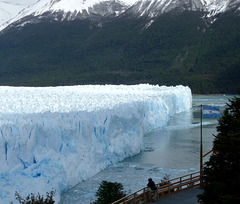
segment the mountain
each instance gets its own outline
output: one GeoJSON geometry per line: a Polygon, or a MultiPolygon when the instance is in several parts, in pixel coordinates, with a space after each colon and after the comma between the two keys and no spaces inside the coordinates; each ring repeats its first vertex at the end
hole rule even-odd
{"type": "Polygon", "coordinates": [[[7,25],[6,21],[7,22],[8,21],[17,15],[21,10],[25,8],[32,2],[34,1],[30,0],[21,1],[11,0],[3,0],[5,1],[0,1],[0,26],[6,23],[6,27],[7,25]]]}
{"type": "Polygon", "coordinates": [[[190,86],[194,93],[235,93],[240,86],[240,20],[239,16],[240,0],[163,0],[137,1],[133,0],[111,1],[93,0],[89,1],[63,0],[40,0],[22,9],[18,14],[0,26],[0,85],[48,86],[82,84],[103,84],[107,83],[120,84],[150,83],[164,85],[172,85],[181,84],[190,86]]]}
{"type": "MultiPolygon", "coordinates": [[[[72,20],[79,19],[94,18],[94,16],[103,17],[109,16],[114,17],[118,16],[126,12],[127,13],[133,14],[137,17],[146,16],[151,19],[175,9],[197,11],[203,11],[206,13],[203,17],[211,18],[234,7],[239,9],[239,0],[144,0],[140,1],[136,0],[80,0],[39,0],[34,3],[29,5],[23,9],[15,16],[11,18],[10,12],[12,9],[14,14],[17,9],[13,9],[10,7],[17,6],[22,7],[24,3],[12,3],[20,0],[9,0],[5,1],[1,1],[0,4],[1,10],[5,12],[9,16],[8,20],[0,25],[0,30],[2,30],[6,27],[16,22],[20,25],[24,25],[27,23],[35,23],[47,18],[50,18],[54,20],[72,20]]],[[[2,15],[7,15],[3,13],[2,15]]]]}

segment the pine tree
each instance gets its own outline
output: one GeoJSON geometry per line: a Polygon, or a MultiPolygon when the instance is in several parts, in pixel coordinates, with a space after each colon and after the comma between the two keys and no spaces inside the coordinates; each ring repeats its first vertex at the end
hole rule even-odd
{"type": "Polygon", "coordinates": [[[240,194],[239,190],[240,182],[240,122],[240,98],[234,97],[235,98],[229,101],[223,115],[219,120],[219,123],[217,127],[217,131],[218,133],[214,140],[213,147],[214,152],[210,158],[209,161],[204,164],[203,175],[204,187],[203,185],[204,192],[199,196],[201,203],[208,204],[229,204],[240,203],[240,194]]]}
{"type": "Polygon", "coordinates": [[[110,204],[115,201],[118,200],[123,197],[126,196],[126,192],[124,191],[123,186],[121,183],[114,182],[102,181],[99,187],[97,192],[96,193],[97,198],[99,198],[93,203],[96,204],[110,204]]]}

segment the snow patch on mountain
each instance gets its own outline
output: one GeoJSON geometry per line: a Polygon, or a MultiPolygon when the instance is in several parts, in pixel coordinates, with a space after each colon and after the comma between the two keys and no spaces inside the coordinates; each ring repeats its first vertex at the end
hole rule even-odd
{"type": "Polygon", "coordinates": [[[89,14],[94,13],[98,14],[101,13],[99,10],[95,11],[97,10],[93,7],[96,5],[100,5],[100,3],[103,8],[102,9],[106,10],[106,9],[110,12],[114,13],[117,15],[121,14],[126,9],[136,1],[137,0],[124,0],[120,1],[116,0],[108,0],[110,1],[102,0],[79,0],[81,1],[75,0],[38,0],[38,1],[34,3],[29,5],[23,9],[19,11],[17,15],[10,19],[2,25],[0,23],[0,31],[2,30],[10,24],[15,22],[22,18],[26,17],[27,16],[40,16],[47,12],[54,13],[62,12],[69,15],[65,15],[70,19],[68,20],[73,20],[77,15],[78,13],[82,14],[85,13],[89,14]],[[115,5],[117,4],[122,5],[122,10],[118,11],[120,10],[117,8],[115,13],[115,9],[111,9],[111,4],[115,5]]]}
{"type": "MultiPolygon", "coordinates": [[[[7,27],[9,25],[25,17],[30,16],[29,18],[23,20],[29,22],[37,22],[36,17],[39,19],[45,17],[51,17],[56,20],[73,20],[77,18],[92,18],[94,14],[104,17],[108,16],[115,17],[127,12],[133,14],[138,17],[147,16],[151,19],[156,17],[164,13],[169,12],[177,8],[179,10],[190,10],[195,11],[199,10],[206,13],[205,18],[211,18],[220,13],[222,13],[233,7],[240,8],[240,0],[169,0],[79,0],[40,0],[25,7],[26,8],[21,7],[26,4],[13,4],[14,0],[8,0],[4,1],[0,1],[1,14],[0,15],[0,31],[7,27]],[[58,13],[61,13],[61,17],[59,17],[58,13]],[[13,11],[10,7],[14,7],[13,11]]],[[[20,22],[20,25],[26,24],[26,22],[20,22]]],[[[20,0],[16,0],[15,2],[21,1],[20,0]]]]}
{"type": "Polygon", "coordinates": [[[228,6],[230,2],[231,1],[223,0],[211,0],[213,1],[209,1],[206,5],[206,6],[208,13],[206,16],[207,17],[209,17],[217,15],[219,13],[221,13],[227,10],[228,6]]]}
{"type": "Polygon", "coordinates": [[[16,16],[21,10],[25,8],[31,3],[33,3],[33,1],[31,0],[25,1],[7,0],[3,0],[5,1],[0,1],[0,25],[4,24],[5,23],[16,16]]]}

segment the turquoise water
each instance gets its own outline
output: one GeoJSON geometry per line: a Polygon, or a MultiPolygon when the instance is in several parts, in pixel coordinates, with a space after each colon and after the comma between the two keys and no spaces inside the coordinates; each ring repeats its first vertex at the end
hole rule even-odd
{"type": "MultiPolygon", "coordinates": [[[[104,180],[115,182],[119,182],[123,184],[125,190],[133,192],[145,186],[149,177],[153,178],[156,183],[161,182],[164,176],[171,178],[173,178],[199,170],[200,156],[200,130],[201,124],[200,105],[207,105],[217,107],[222,111],[224,110],[226,103],[233,96],[223,95],[208,95],[206,96],[193,96],[193,102],[192,109],[176,115],[171,118],[166,127],[147,133],[144,138],[144,150],[139,154],[129,158],[101,172],[95,176],[71,189],[62,195],[61,202],[64,204],[72,203],[70,204],[84,204],[92,202],[95,200],[95,194],[101,181],[104,180]]],[[[203,119],[203,155],[212,149],[212,143],[214,138],[213,134],[217,134],[216,127],[218,123],[218,119],[214,118],[210,118],[206,119],[203,119]]],[[[205,161],[209,158],[206,156],[205,161]]]]}

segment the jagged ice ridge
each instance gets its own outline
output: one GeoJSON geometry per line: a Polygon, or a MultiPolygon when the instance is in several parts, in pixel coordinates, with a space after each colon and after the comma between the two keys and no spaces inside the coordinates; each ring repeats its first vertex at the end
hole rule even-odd
{"type": "Polygon", "coordinates": [[[56,190],[56,201],[59,202],[61,193],[94,175],[108,166],[140,152],[143,147],[143,134],[151,130],[164,126],[172,115],[191,108],[192,104],[191,90],[187,87],[182,86],[170,87],[143,84],[130,86],[122,85],[118,86],[110,85],[101,86],[96,85],[36,88],[30,87],[0,87],[0,164],[0,203],[16,202],[14,196],[15,190],[23,196],[33,193],[45,194],[53,189],[56,190]]]}

